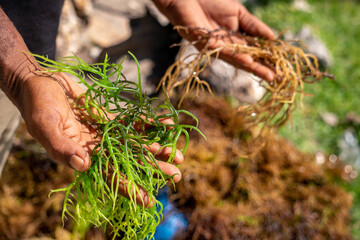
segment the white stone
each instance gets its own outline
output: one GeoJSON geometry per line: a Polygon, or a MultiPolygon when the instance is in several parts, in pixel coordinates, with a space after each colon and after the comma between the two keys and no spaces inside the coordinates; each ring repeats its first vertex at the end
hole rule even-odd
{"type": "Polygon", "coordinates": [[[308,0],[294,0],[294,3],[293,4],[295,9],[300,10],[306,12],[311,12],[311,7],[307,1],[308,0]]]}
{"type": "Polygon", "coordinates": [[[71,55],[78,52],[82,47],[86,40],[83,35],[84,29],[84,24],[78,17],[75,11],[74,6],[70,0],[65,0],[60,20],[58,35],[56,40],[57,48],[57,57],[62,57],[71,55]]]}
{"type": "Polygon", "coordinates": [[[121,15],[108,12],[99,9],[95,9],[89,19],[89,25],[87,31],[87,36],[89,37],[90,41],[103,48],[106,48],[122,42],[129,38],[131,34],[129,23],[129,19],[126,17],[121,15]]]}
{"type": "Polygon", "coordinates": [[[323,120],[327,125],[332,126],[336,126],[338,124],[339,120],[336,114],[335,114],[331,112],[326,112],[322,114],[321,115],[321,116],[323,120]]]}

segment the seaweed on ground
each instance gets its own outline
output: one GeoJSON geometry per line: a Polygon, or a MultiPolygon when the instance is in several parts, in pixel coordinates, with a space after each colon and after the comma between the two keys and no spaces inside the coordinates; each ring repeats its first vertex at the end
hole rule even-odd
{"type": "MultiPolygon", "coordinates": [[[[183,107],[195,114],[200,121],[199,129],[208,137],[206,141],[193,134],[186,157],[187,159],[181,167],[183,174],[183,180],[177,184],[176,192],[171,195],[172,199],[188,218],[189,224],[187,231],[178,239],[334,239],[350,239],[349,226],[351,199],[351,195],[334,183],[335,171],[325,163],[321,165],[315,163],[315,155],[303,153],[286,140],[274,135],[268,137],[262,149],[247,159],[243,158],[243,151],[248,148],[248,140],[243,136],[242,116],[231,110],[230,104],[220,97],[200,97],[193,101],[184,101],[183,107]]],[[[189,119],[184,121],[190,123],[189,119]]]]}
{"type": "Polygon", "coordinates": [[[26,131],[26,127],[23,123],[17,132],[12,150],[1,178],[0,185],[0,235],[5,239],[28,239],[42,236],[57,239],[70,239],[71,234],[74,240],[78,238],[70,232],[71,223],[67,223],[62,230],[61,212],[63,200],[63,196],[59,195],[49,199],[48,196],[49,189],[62,187],[70,183],[73,179],[71,170],[51,162],[48,156],[44,151],[26,131]]]}

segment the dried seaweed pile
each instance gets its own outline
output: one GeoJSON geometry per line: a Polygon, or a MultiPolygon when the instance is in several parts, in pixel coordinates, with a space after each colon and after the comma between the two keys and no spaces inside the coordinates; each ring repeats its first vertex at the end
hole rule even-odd
{"type": "MultiPolygon", "coordinates": [[[[49,184],[45,179],[52,179],[55,185],[62,184],[64,178],[72,179],[72,175],[64,173],[63,177],[56,176],[56,165],[52,163],[48,160],[45,166],[45,160],[43,155],[33,152],[19,151],[19,152],[11,154],[6,166],[6,168],[1,179],[0,196],[0,235],[8,239],[20,239],[33,237],[43,229],[54,228],[51,226],[61,226],[61,220],[60,216],[62,207],[62,197],[59,199],[54,198],[46,202],[49,189],[49,184]],[[38,168],[43,162],[42,168],[38,168]]],[[[20,149],[21,145],[16,147],[20,149]]]]}
{"type": "Polygon", "coordinates": [[[199,98],[194,101],[185,101],[184,107],[196,115],[200,122],[200,128],[207,137],[207,141],[198,136],[192,136],[185,162],[181,167],[183,175],[183,180],[177,184],[177,191],[171,195],[178,206],[187,216],[189,221],[188,231],[179,239],[335,239],[351,239],[349,232],[349,212],[351,204],[351,196],[341,188],[335,185],[333,179],[334,171],[329,168],[327,164],[321,165],[316,164],[313,155],[308,155],[301,152],[285,140],[275,136],[269,136],[263,149],[248,159],[242,159],[244,149],[248,148],[248,133],[243,134],[242,117],[232,110],[230,104],[218,97],[199,98]]]}
{"type": "MultiPolygon", "coordinates": [[[[61,213],[64,199],[62,195],[55,195],[50,198],[48,196],[50,189],[63,187],[71,183],[73,176],[73,170],[61,165],[54,164],[45,152],[39,145],[26,131],[24,123],[17,132],[19,136],[15,139],[15,143],[0,182],[0,239],[51,239],[64,240],[71,239],[76,240],[80,239],[79,229],[74,229],[71,222],[66,222],[64,228],[61,217],[61,213]]],[[[86,234],[93,239],[104,239],[101,231],[92,229],[86,234]]]]}
{"type": "Polygon", "coordinates": [[[245,35],[241,35],[222,29],[211,31],[201,28],[188,28],[178,27],[178,31],[185,31],[203,36],[183,46],[178,58],[168,69],[161,82],[161,86],[172,96],[180,94],[179,105],[183,105],[199,119],[200,129],[207,137],[208,141],[194,135],[190,144],[185,163],[180,167],[184,178],[177,186],[177,191],[172,194],[172,199],[187,216],[189,223],[187,231],[179,239],[335,239],[351,239],[348,228],[351,199],[350,195],[334,184],[334,173],[327,164],[321,165],[316,164],[313,156],[302,153],[287,141],[276,136],[277,130],[287,122],[305,94],[305,84],[318,81],[325,77],[334,78],[329,74],[321,72],[316,57],[307,53],[301,43],[284,41],[279,38],[274,40],[266,40],[245,35]],[[235,54],[245,54],[275,72],[275,81],[259,80],[259,85],[266,90],[264,96],[254,104],[244,104],[234,109],[227,102],[220,98],[199,96],[199,92],[206,89],[210,90],[210,86],[198,76],[210,65],[212,61],[224,52],[235,54]],[[199,52],[186,55],[185,51],[188,46],[200,46],[199,52]],[[191,100],[186,97],[194,93],[198,97],[191,100]]]}

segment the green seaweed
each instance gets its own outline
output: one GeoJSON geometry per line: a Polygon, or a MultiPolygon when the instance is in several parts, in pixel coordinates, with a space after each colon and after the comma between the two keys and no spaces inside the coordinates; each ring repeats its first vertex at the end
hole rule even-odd
{"type": "Polygon", "coordinates": [[[107,55],[103,63],[89,64],[76,56],[66,57],[56,61],[37,55],[35,55],[47,73],[64,72],[76,76],[87,89],[85,93],[79,97],[80,101],[73,103],[75,108],[84,114],[81,120],[95,127],[99,141],[92,153],[91,159],[92,163],[90,169],[85,172],[74,171],[75,181],[65,188],[52,190],[49,195],[56,192],[65,192],[65,197],[62,214],[63,220],[69,216],[75,220],[79,225],[88,226],[94,225],[107,231],[111,231],[113,238],[120,237],[124,239],[153,239],[156,228],[162,218],[162,205],[155,197],[160,189],[170,181],[174,184],[173,176],[169,176],[162,172],[157,163],[154,155],[146,147],[156,142],[172,149],[168,162],[172,162],[175,156],[177,145],[180,135],[184,135],[186,140],[181,153],[185,153],[189,140],[188,130],[193,129],[200,132],[197,127],[179,124],[179,114],[186,114],[197,120],[192,114],[184,110],[176,110],[168,100],[157,106],[153,107],[152,102],[159,99],[150,98],[142,92],[138,60],[130,53],[138,66],[138,78],[137,82],[128,81],[122,73],[123,61],[119,64],[110,63],[107,55]],[[150,208],[136,202],[136,195],[140,193],[140,188],[146,191],[156,203],[150,208]],[[126,190],[128,194],[128,199],[119,193],[119,181],[127,181],[126,190]],[[173,118],[174,124],[165,124],[160,121],[165,118],[173,118]]]}

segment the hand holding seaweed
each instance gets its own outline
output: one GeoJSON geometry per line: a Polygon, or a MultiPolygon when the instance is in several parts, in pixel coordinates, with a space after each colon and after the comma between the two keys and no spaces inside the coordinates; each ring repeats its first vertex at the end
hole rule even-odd
{"type": "Polygon", "coordinates": [[[213,59],[220,57],[223,51],[230,52],[235,56],[242,56],[246,55],[262,66],[264,66],[272,71],[275,75],[274,80],[269,82],[265,77],[259,81],[259,85],[263,87],[266,91],[262,98],[253,104],[243,104],[237,109],[237,113],[244,116],[244,122],[243,126],[247,129],[259,126],[261,127],[260,138],[265,136],[269,130],[277,129],[285,124],[291,117],[292,112],[296,109],[298,96],[302,104],[302,99],[305,94],[304,89],[305,84],[317,82],[324,77],[333,78],[331,74],[320,71],[317,59],[314,55],[307,53],[305,47],[299,42],[295,42],[281,40],[280,38],[269,40],[234,32],[230,30],[222,29],[211,30],[197,27],[193,28],[179,26],[175,27],[181,31],[187,31],[196,32],[203,37],[184,44],[183,44],[178,57],[174,63],[168,68],[159,85],[164,89],[171,94],[174,90],[179,88],[184,92],[181,97],[179,104],[180,105],[187,95],[194,90],[198,94],[199,90],[206,88],[211,91],[208,83],[200,78],[200,74],[210,65],[213,59]],[[190,46],[196,46],[200,44],[202,47],[198,53],[187,55],[185,49],[190,46]],[[219,44],[215,50],[212,46],[215,43],[219,44]],[[240,43],[237,39],[241,39],[240,43]]]}
{"type": "MultiPolygon", "coordinates": [[[[272,81],[274,77],[274,72],[269,68],[247,53],[234,55],[232,51],[228,49],[221,48],[224,44],[223,39],[210,39],[210,41],[198,41],[204,38],[204,32],[199,31],[195,27],[201,26],[205,30],[219,35],[219,29],[227,29],[233,32],[243,32],[249,35],[267,39],[273,39],[274,35],[271,28],[253,15],[237,0],[214,0],[210,1],[204,0],[194,0],[196,1],[180,0],[175,1],[167,0],[154,0],[160,9],[169,19],[174,26],[184,26],[184,28],[177,28],[180,35],[191,42],[197,41],[195,45],[201,51],[205,46],[210,50],[219,49],[219,53],[222,59],[239,68],[252,72],[256,75],[269,81],[272,81]]],[[[233,40],[240,44],[244,43],[243,37],[233,36],[233,40]]],[[[223,30],[221,34],[227,35],[227,31],[223,30]]]]}
{"type": "MultiPolygon", "coordinates": [[[[176,110],[169,101],[155,107],[151,105],[152,100],[142,93],[140,73],[137,82],[128,81],[122,73],[122,65],[109,63],[107,57],[103,63],[88,64],[76,56],[65,58],[58,62],[39,56],[35,56],[41,59],[42,66],[49,68],[38,74],[47,76],[47,78],[32,79],[31,83],[48,80],[49,76],[56,81],[50,82],[52,86],[42,91],[49,101],[57,102],[66,99],[67,106],[59,106],[67,109],[64,114],[54,107],[53,111],[56,117],[47,115],[42,117],[46,120],[58,117],[64,129],[63,134],[77,143],[79,148],[86,149],[88,154],[91,158],[91,166],[83,166],[75,171],[75,181],[66,188],[54,190],[51,192],[65,192],[65,198],[63,210],[63,217],[70,216],[80,224],[87,225],[94,225],[111,230],[114,237],[122,237],[126,239],[139,239],[152,238],[156,227],[161,219],[162,206],[155,198],[159,189],[169,181],[173,182],[180,181],[181,173],[174,164],[180,164],[183,160],[183,154],[186,150],[188,141],[188,134],[186,129],[197,129],[196,127],[179,124],[179,114],[191,114],[182,110],[176,110]],[[76,76],[87,89],[85,93],[79,86],[61,72],[65,72],[76,76]],[[182,151],[177,150],[176,144],[181,134],[187,139],[182,151]],[[78,128],[79,134],[74,133],[74,128],[78,128]],[[62,96],[58,96],[58,91],[63,91],[62,96]],[[52,93],[53,88],[59,90],[52,93]],[[91,83],[85,79],[88,77],[91,83]],[[161,210],[157,211],[159,205],[161,210]]],[[[36,93],[29,97],[37,101],[44,101],[36,93]],[[39,99],[34,98],[35,94],[39,99]]],[[[38,123],[34,129],[41,126],[38,123]]],[[[33,117],[29,109],[29,115],[33,117]]],[[[54,131],[48,131],[49,135],[54,131]]],[[[65,147],[61,145],[57,149],[65,147]]]]}
{"type": "Polygon", "coordinates": [[[70,166],[78,171],[84,171],[88,169],[90,165],[90,156],[91,150],[96,144],[94,139],[96,135],[94,128],[90,125],[78,121],[78,114],[69,102],[75,102],[79,96],[84,92],[81,87],[68,77],[62,74],[53,74],[50,76],[43,73],[37,73],[26,81],[26,85],[22,87],[22,106],[21,111],[29,132],[35,139],[41,143],[53,159],[56,161],[70,166]]]}

